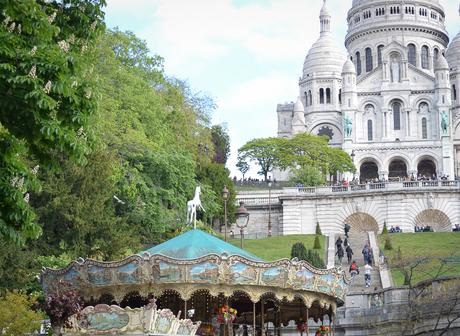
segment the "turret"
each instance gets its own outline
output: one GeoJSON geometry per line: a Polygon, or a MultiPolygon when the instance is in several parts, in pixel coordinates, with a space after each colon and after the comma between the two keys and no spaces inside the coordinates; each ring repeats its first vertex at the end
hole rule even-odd
{"type": "Polygon", "coordinates": [[[435,75],[435,87],[437,106],[440,108],[446,108],[448,109],[451,105],[451,92],[449,74],[449,66],[447,60],[441,53],[436,61],[434,69],[435,75]]]}
{"type": "Polygon", "coordinates": [[[352,134],[357,130],[356,125],[352,125],[355,123],[355,116],[357,100],[356,72],[355,66],[352,62],[349,57],[348,57],[343,66],[342,71],[342,105],[343,127],[343,134],[345,140],[350,139],[356,139],[356,134],[352,134]]]}
{"type": "Polygon", "coordinates": [[[303,105],[300,97],[299,96],[294,106],[293,114],[292,127],[292,133],[293,135],[304,132],[306,131],[305,124],[304,106],[303,105]]]}

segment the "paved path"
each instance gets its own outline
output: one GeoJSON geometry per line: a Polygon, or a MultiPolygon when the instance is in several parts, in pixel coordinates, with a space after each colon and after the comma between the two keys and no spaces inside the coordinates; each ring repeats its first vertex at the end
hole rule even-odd
{"type": "MultiPolygon", "coordinates": [[[[368,293],[373,292],[375,287],[380,290],[382,287],[378,267],[374,266],[371,275],[371,286],[368,288],[365,287],[364,272],[364,260],[362,250],[364,246],[368,240],[368,232],[361,232],[353,231],[349,233],[349,243],[353,251],[354,255],[352,260],[356,261],[359,267],[360,273],[355,276],[350,287],[349,293],[368,293]]],[[[341,265],[336,255],[335,262],[336,266],[341,266],[348,275],[349,265],[345,254],[341,265]]],[[[343,241],[345,237],[341,235],[343,241]]],[[[337,239],[337,235],[335,239],[337,239]]]]}

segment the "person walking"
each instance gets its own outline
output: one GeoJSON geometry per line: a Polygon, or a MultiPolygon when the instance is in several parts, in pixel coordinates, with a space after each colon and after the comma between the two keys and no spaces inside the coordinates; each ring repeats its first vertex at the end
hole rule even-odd
{"type": "Polygon", "coordinates": [[[371,286],[371,276],[372,266],[368,264],[367,263],[364,267],[365,271],[364,270],[365,280],[365,287],[368,288],[371,286]]]}
{"type": "Polygon", "coordinates": [[[352,278],[358,274],[359,274],[359,268],[356,262],[356,261],[353,260],[349,268],[349,271],[350,275],[352,278]]]}
{"type": "Polygon", "coordinates": [[[350,264],[352,259],[353,253],[352,249],[351,248],[349,244],[346,248],[346,251],[345,249],[347,256],[348,264],[350,264]]]}
{"type": "Polygon", "coordinates": [[[338,258],[340,264],[342,264],[342,259],[344,255],[344,251],[342,247],[343,246],[339,246],[337,249],[336,254],[338,258]]]}
{"type": "Polygon", "coordinates": [[[349,224],[347,223],[346,222],[344,227],[345,235],[348,239],[349,235],[348,234],[351,228],[349,224]]]}
{"type": "Polygon", "coordinates": [[[339,236],[335,243],[335,244],[338,251],[339,247],[342,247],[342,242],[343,242],[340,236],[339,236]]]}
{"type": "Polygon", "coordinates": [[[348,238],[345,238],[343,244],[344,248],[347,249],[345,248],[349,245],[348,238]]]}
{"type": "Polygon", "coordinates": [[[364,264],[368,264],[369,256],[369,248],[367,243],[366,243],[362,251],[363,256],[364,260],[364,264]]]}

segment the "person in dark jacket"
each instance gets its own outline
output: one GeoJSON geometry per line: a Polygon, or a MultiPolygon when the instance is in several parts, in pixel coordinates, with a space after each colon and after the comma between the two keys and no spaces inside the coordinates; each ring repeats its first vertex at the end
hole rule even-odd
{"type": "Polygon", "coordinates": [[[353,253],[353,252],[350,246],[349,245],[346,247],[346,251],[345,249],[347,256],[348,264],[350,264],[352,259],[353,253]]]}
{"type": "Polygon", "coordinates": [[[340,236],[339,236],[335,243],[337,250],[342,247],[342,242],[343,242],[340,236]]]}
{"type": "Polygon", "coordinates": [[[347,249],[345,248],[349,245],[348,241],[348,238],[345,238],[343,244],[344,248],[347,249]]]}
{"type": "Polygon", "coordinates": [[[339,246],[337,249],[337,250],[336,254],[339,260],[340,265],[342,263],[342,259],[344,255],[344,251],[342,247],[343,246],[339,246]]]}

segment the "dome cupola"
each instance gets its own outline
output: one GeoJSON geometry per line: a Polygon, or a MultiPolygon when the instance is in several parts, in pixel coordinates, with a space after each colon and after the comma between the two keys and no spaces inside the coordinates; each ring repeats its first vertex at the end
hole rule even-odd
{"type": "Polygon", "coordinates": [[[355,66],[351,60],[350,57],[347,57],[347,59],[344,64],[342,70],[342,74],[356,74],[356,70],[355,66]]]}
{"type": "MultiPolygon", "coordinates": [[[[448,48],[447,47],[446,55],[447,61],[450,67],[453,68],[460,68],[460,32],[459,32],[456,37],[452,40],[448,48]]],[[[459,15],[460,13],[460,5],[459,7],[459,15]]]]}

